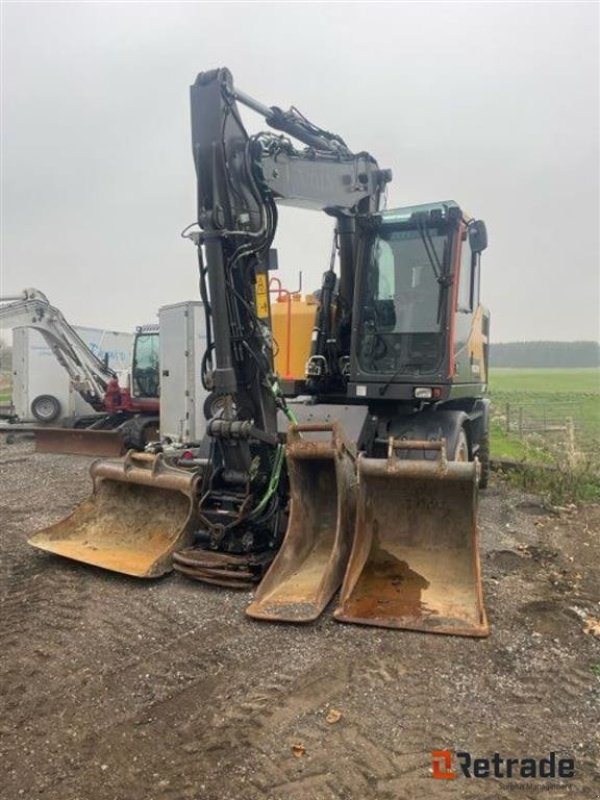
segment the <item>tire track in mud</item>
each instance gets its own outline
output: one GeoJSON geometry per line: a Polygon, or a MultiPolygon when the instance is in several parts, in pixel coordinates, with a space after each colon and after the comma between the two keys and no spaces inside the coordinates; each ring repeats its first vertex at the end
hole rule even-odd
{"type": "MultiPolygon", "coordinates": [[[[215,782],[220,771],[227,771],[232,796],[271,798],[319,797],[379,797],[379,786],[394,779],[406,780],[413,772],[418,783],[427,775],[428,760],[424,753],[425,731],[413,734],[408,750],[406,740],[402,749],[384,742],[377,732],[367,734],[361,730],[362,719],[345,721],[340,727],[331,727],[323,720],[326,706],[338,702],[356,686],[363,690],[380,691],[382,684],[395,684],[403,670],[390,660],[364,658],[358,662],[346,659],[334,661],[324,672],[321,667],[301,670],[296,679],[290,674],[275,682],[261,683],[242,701],[235,703],[239,690],[232,687],[231,712],[216,704],[204,730],[194,729],[197,716],[192,712],[188,717],[188,729],[183,739],[197,739],[193,757],[205,762],[205,769],[215,782]],[[295,740],[301,740],[306,748],[307,757],[297,761],[290,751],[295,740]],[[280,741],[279,756],[274,758],[272,751],[273,736],[280,741]]],[[[176,793],[164,788],[157,796],[161,798],[176,798],[176,793]]],[[[189,768],[189,761],[183,759],[176,767],[182,770],[189,768]]],[[[422,699],[415,696],[413,702],[418,706],[422,699]]]]}
{"type": "MultiPolygon", "coordinates": [[[[111,774],[103,777],[105,785],[97,800],[125,795],[130,800],[151,796],[157,800],[183,800],[187,798],[265,798],[269,800],[371,798],[430,798],[440,791],[429,777],[431,747],[461,744],[456,730],[437,719],[431,701],[432,683],[407,673],[395,654],[387,656],[366,655],[332,660],[324,670],[321,658],[303,665],[293,665],[285,672],[269,678],[270,655],[264,654],[252,662],[252,675],[262,675],[258,680],[235,673],[236,636],[232,633],[215,648],[216,633],[213,629],[207,659],[213,666],[190,684],[147,706],[143,716],[107,725],[78,745],[76,760],[81,778],[92,781],[105,762],[111,774]],[[357,702],[367,693],[401,692],[406,724],[397,736],[382,735],[382,731],[394,731],[394,711],[378,706],[376,717],[365,719],[357,702]],[[340,704],[345,714],[338,726],[328,726],[323,719],[326,706],[340,704]],[[290,745],[300,740],[306,748],[306,757],[294,759],[290,745]],[[120,753],[114,749],[124,737],[129,738],[129,751],[120,753]],[[221,791],[223,774],[227,774],[227,791],[221,791]],[[273,754],[273,738],[281,744],[273,754]],[[134,765],[128,753],[136,752],[134,765]],[[182,781],[165,776],[181,775],[182,781]]],[[[178,656],[160,665],[168,673],[203,652],[190,650],[190,635],[179,643],[169,643],[165,649],[178,656]]],[[[463,783],[458,788],[444,788],[444,798],[485,796],[481,785],[475,795],[463,783]]],[[[491,796],[504,798],[512,795],[500,785],[494,785],[491,796]]],[[[68,792],[70,781],[54,786],[57,798],[68,792]]],[[[269,633],[264,649],[268,652],[278,638],[269,633]]],[[[128,678],[114,671],[115,680],[129,687],[128,678]]],[[[139,669],[151,663],[151,655],[139,669]]],[[[288,657],[284,650],[279,661],[288,657]]]]}
{"type": "Polygon", "coordinates": [[[53,686],[65,679],[64,652],[76,652],[74,646],[81,637],[81,628],[90,599],[89,587],[69,568],[65,569],[52,565],[41,571],[14,570],[7,582],[8,586],[2,597],[1,607],[3,650],[0,666],[0,680],[3,687],[4,709],[4,724],[16,727],[29,718],[53,691],[53,686]],[[28,642],[28,647],[22,647],[24,641],[28,642]]]}
{"type": "MultiPolygon", "coordinates": [[[[0,794],[12,800],[20,790],[41,800],[237,800],[447,800],[515,797],[515,790],[497,782],[433,781],[429,776],[431,749],[462,747],[484,755],[536,741],[569,747],[592,718],[590,678],[576,648],[590,648],[591,640],[580,633],[580,622],[564,616],[573,634],[560,627],[532,641],[534,626],[523,619],[522,604],[555,599],[534,562],[512,554],[517,540],[498,522],[497,505],[505,515],[507,504],[499,492],[486,507],[484,537],[489,555],[483,571],[496,577],[488,597],[494,622],[492,637],[485,643],[335,624],[328,616],[311,627],[264,625],[243,619],[247,595],[198,587],[177,577],[154,583],[140,583],[38,553],[25,545],[23,535],[64,515],[75,503],[73,486],[82,497],[89,493],[79,465],[64,458],[58,472],[45,479],[46,462],[32,455],[33,498],[25,511],[14,486],[9,497],[11,534],[4,546],[11,608],[9,630],[11,666],[24,665],[9,675],[14,705],[1,721],[6,779],[0,794]],[[535,709],[543,702],[558,717],[552,726],[535,709]],[[341,721],[329,726],[324,717],[331,706],[342,710],[341,721]],[[563,699],[543,698],[544,682],[550,692],[566,685],[563,699]],[[48,628],[53,596],[56,600],[56,629],[48,628]],[[291,754],[295,741],[307,748],[301,759],[291,754]],[[30,593],[35,599],[28,614],[27,603],[13,601],[30,593]],[[554,635],[561,637],[562,658],[554,655],[554,635]]],[[[592,764],[587,755],[573,797],[591,797],[592,764]]],[[[529,545],[541,544],[531,526],[524,534],[529,545]]],[[[519,797],[542,797],[533,791],[518,791],[519,797]]],[[[541,606],[532,606],[533,619],[539,623],[541,606]]],[[[520,516],[512,510],[507,518],[514,527],[520,516]]],[[[15,472],[30,463],[9,465],[15,472]]]]}

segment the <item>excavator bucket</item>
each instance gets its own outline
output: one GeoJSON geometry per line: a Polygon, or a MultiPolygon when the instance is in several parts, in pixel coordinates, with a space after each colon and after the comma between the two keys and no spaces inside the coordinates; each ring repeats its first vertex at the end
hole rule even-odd
{"type": "Polygon", "coordinates": [[[444,442],[414,442],[390,440],[387,459],[358,458],[359,491],[354,542],[335,618],[342,621],[436,633],[481,637],[489,633],[483,602],[476,519],[478,464],[471,462],[447,462],[444,442]],[[398,449],[424,451],[422,460],[396,458],[398,449]],[[428,451],[438,451],[434,461],[425,457],[428,451]]]}
{"type": "Polygon", "coordinates": [[[96,430],[50,427],[37,427],[32,430],[35,437],[36,452],[113,457],[122,456],[125,450],[121,432],[117,430],[96,430]]]}
{"type": "Polygon", "coordinates": [[[341,584],[351,547],[355,507],[355,479],[354,456],[346,442],[339,426],[334,423],[293,425],[289,429],[286,455],[290,485],[291,509],[288,527],[282,546],[258,588],[254,599],[246,613],[253,618],[279,621],[302,622],[316,620],[341,584]],[[309,438],[314,433],[329,434],[326,440],[309,438]]]}
{"type": "Polygon", "coordinates": [[[162,456],[130,451],[123,459],[95,460],[90,470],[94,486],[93,494],[63,520],[37,533],[29,540],[29,544],[49,552],[106,569],[137,577],[150,578],[159,576],[172,570],[172,551],[190,544],[195,518],[196,474],[166,464],[162,456]]]}

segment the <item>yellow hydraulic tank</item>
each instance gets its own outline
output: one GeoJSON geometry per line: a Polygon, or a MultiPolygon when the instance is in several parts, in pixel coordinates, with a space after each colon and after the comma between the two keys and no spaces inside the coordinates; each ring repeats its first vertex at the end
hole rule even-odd
{"type": "Polygon", "coordinates": [[[271,306],[273,336],[276,342],[275,351],[275,369],[280,378],[290,380],[305,380],[305,367],[311,353],[311,342],[318,302],[311,294],[303,298],[300,294],[281,291],[271,306]]]}

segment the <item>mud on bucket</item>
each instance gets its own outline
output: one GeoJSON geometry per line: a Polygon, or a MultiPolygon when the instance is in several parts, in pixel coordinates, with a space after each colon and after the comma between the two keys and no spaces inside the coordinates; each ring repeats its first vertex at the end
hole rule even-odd
{"type": "Polygon", "coordinates": [[[444,442],[391,441],[387,459],[358,458],[359,495],[353,547],[341,592],[340,603],[333,616],[340,621],[429,632],[481,637],[489,633],[483,602],[476,518],[477,486],[477,462],[447,462],[444,442]],[[400,448],[406,450],[437,451],[437,460],[397,459],[395,451],[400,448]]]}
{"type": "Polygon", "coordinates": [[[37,533],[29,539],[29,544],[42,550],[96,566],[133,576],[147,578],[156,577],[172,570],[172,551],[189,545],[192,535],[197,476],[193,473],[168,465],[158,456],[130,451],[123,459],[100,460],[93,463],[90,470],[94,485],[94,493],[63,520],[37,533]]]}

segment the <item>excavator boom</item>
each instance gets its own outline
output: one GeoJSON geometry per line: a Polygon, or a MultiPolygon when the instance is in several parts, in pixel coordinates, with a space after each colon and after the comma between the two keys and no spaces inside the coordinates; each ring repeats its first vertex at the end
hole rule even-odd
{"type": "Polygon", "coordinates": [[[66,319],[60,310],[50,304],[46,296],[38,289],[25,289],[20,296],[10,296],[0,297],[0,323],[9,327],[28,327],[39,331],[61,365],[68,373],[74,388],[97,410],[103,410],[103,400],[109,381],[116,379],[116,373],[92,352],[66,319]]]}

